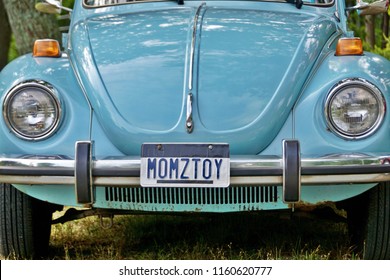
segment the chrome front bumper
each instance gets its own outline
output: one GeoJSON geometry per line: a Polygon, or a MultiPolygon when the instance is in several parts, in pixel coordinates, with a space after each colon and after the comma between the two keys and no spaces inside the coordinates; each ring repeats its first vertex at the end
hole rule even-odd
{"type": "MultiPolygon", "coordinates": [[[[374,183],[390,181],[390,154],[336,154],[315,158],[300,158],[298,141],[285,141],[283,157],[261,156],[230,156],[230,180],[231,186],[244,185],[282,185],[285,191],[284,198],[286,202],[299,201],[300,185],[316,185],[352,183],[374,183]]],[[[5,183],[27,185],[70,185],[75,186],[79,203],[89,203],[92,199],[92,186],[112,186],[135,187],[140,185],[140,157],[116,157],[101,159],[93,159],[91,155],[91,142],[77,142],[76,147],[76,155],[74,159],[66,158],[59,156],[25,156],[20,158],[0,157],[0,182],[5,183]]]]}

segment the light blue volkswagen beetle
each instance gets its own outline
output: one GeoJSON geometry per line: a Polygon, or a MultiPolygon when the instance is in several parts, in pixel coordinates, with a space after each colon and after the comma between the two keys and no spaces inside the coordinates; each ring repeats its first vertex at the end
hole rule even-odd
{"type": "MultiPolygon", "coordinates": [[[[376,13],[379,5],[360,3],[349,9],[342,0],[311,2],[296,0],[250,1],[76,0],[71,13],[71,23],[60,48],[58,42],[48,39],[36,41],[33,52],[10,63],[0,74],[0,93],[2,108],[0,123],[0,254],[27,258],[43,256],[48,247],[51,224],[76,219],[82,216],[153,212],[216,213],[298,209],[303,206],[334,202],[347,211],[353,241],[366,259],[390,259],[390,116],[386,109],[390,101],[390,62],[382,57],[363,51],[361,40],[349,32],[346,23],[346,13],[357,9],[364,14],[376,13]],[[56,221],[52,221],[52,213],[64,206],[78,207],[70,210],[56,221]]],[[[50,13],[63,8],[59,1],[47,0],[36,7],[50,13]]],[[[388,3],[379,0],[380,12],[387,12],[388,3]]]]}

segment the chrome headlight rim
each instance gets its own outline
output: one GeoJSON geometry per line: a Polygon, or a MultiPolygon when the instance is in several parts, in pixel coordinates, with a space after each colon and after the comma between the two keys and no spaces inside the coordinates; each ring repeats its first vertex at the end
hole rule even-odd
{"type": "Polygon", "coordinates": [[[3,106],[3,118],[10,131],[19,138],[24,140],[33,141],[38,141],[46,139],[53,135],[57,130],[60,125],[62,118],[63,113],[60,99],[56,89],[49,83],[45,81],[39,80],[29,80],[18,84],[9,90],[4,99],[3,106]],[[42,91],[44,91],[51,100],[56,112],[56,117],[53,123],[50,128],[39,134],[33,135],[29,135],[20,131],[19,129],[15,127],[10,119],[9,109],[14,97],[26,88],[37,88],[42,91]]]}
{"type": "Polygon", "coordinates": [[[348,78],[342,80],[332,87],[327,96],[324,107],[325,111],[327,126],[333,133],[342,138],[348,140],[358,140],[366,138],[374,134],[379,128],[383,122],[386,112],[386,102],[384,97],[382,93],[379,88],[372,83],[365,79],[361,78],[348,78]],[[376,100],[378,105],[378,115],[375,121],[371,127],[365,131],[360,133],[349,133],[339,128],[332,118],[331,113],[331,104],[335,97],[343,90],[352,87],[357,87],[362,88],[367,91],[371,93],[376,100]]]}

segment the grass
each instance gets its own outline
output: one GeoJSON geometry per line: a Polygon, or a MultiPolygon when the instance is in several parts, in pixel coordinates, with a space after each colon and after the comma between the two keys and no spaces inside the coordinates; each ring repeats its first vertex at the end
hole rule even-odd
{"type": "Polygon", "coordinates": [[[297,259],[302,260],[326,260],[333,259],[342,260],[359,258],[352,253],[345,222],[324,217],[311,217],[269,215],[265,212],[257,213],[202,216],[197,215],[179,216],[160,215],[116,216],[112,227],[104,230],[100,225],[100,219],[96,217],[89,217],[84,219],[53,226],[50,244],[49,259],[61,259],[72,260],[89,259],[96,260],[107,259],[114,260],[127,259],[158,260],[252,260],[256,259],[273,260],[297,259]]]}

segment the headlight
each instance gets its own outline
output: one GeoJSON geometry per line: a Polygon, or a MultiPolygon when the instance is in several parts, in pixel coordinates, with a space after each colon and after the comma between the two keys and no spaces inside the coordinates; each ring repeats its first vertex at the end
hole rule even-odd
{"type": "Polygon", "coordinates": [[[332,88],[327,97],[325,108],[325,112],[329,128],[335,133],[343,138],[352,139],[357,139],[369,136],[381,125],[384,117],[386,108],[384,99],[379,89],[371,83],[363,79],[357,78],[353,79],[347,79],[342,81],[332,88]]]}
{"type": "Polygon", "coordinates": [[[46,83],[38,81],[29,81],[18,85],[11,90],[6,97],[3,106],[3,116],[9,128],[19,137],[28,140],[40,140],[48,137],[53,133],[54,133],[60,121],[61,113],[60,103],[52,86],[46,83]]]}

